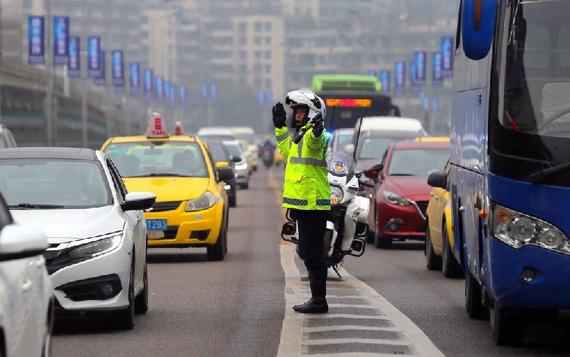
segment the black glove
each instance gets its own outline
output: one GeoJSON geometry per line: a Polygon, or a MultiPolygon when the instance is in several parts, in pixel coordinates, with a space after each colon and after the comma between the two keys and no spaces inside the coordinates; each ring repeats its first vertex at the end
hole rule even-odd
{"type": "Polygon", "coordinates": [[[284,107],[282,103],[278,102],[277,104],[273,106],[272,111],[272,115],[274,126],[277,128],[282,128],[286,126],[286,113],[284,107]]]}
{"type": "Polygon", "coordinates": [[[316,137],[320,137],[324,129],[323,121],[321,120],[319,120],[314,124],[313,129],[313,133],[316,137]]]}

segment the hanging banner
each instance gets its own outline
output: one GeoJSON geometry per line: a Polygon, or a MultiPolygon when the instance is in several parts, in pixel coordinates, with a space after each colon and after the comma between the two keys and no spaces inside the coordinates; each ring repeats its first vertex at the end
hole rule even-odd
{"type": "Polygon", "coordinates": [[[385,93],[390,93],[391,89],[391,71],[389,70],[381,70],[380,75],[380,80],[382,84],[382,92],[385,93]]]}
{"type": "Polygon", "coordinates": [[[112,85],[116,88],[124,88],[125,84],[124,77],[124,67],[123,50],[113,50],[111,53],[111,61],[112,85]]]}
{"type": "Polygon", "coordinates": [[[28,64],[45,64],[45,44],[44,39],[45,27],[44,16],[28,16],[28,64]]]}
{"type": "Polygon", "coordinates": [[[416,69],[416,64],[415,59],[409,62],[409,73],[410,85],[412,89],[417,89],[416,69]]]}
{"type": "Polygon", "coordinates": [[[88,76],[94,78],[100,76],[101,68],[100,60],[101,44],[100,37],[88,37],[87,48],[88,76]]]}
{"type": "Polygon", "coordinates": [[[144,70],[143,79],[143,86],[144,96],[146,100],[149,100],[151,96],[153,89],[154,78],[153,77],[153,70],[151,69],[146,69],[144,70]]]}
{"type": "Polygon", "coordinates": [[[437,51],[439,52],[433,52],[432,59],[432,81],[433,85],[437,86],[441,86],[443,84],[444,76],[443,78],[442,65],[442,56],[441,52],[437,51]]]}
{"type": "Polygon", "coordinates": [[[215,83],[211,83],[210,86],[210,99],[212,102],[216,102],[218,94],[217,90],[217,86],[215,83]]]}
{"type": "Polygon", "coordinates": [[[414,57],[414,66],[415,72],[414,81],[417,86],[421,86],[425,85],[426,80],[427,76],[427,55],[425,51],[416,51],[414,57]]]}
{"type": "Polygon", "coordinates": [[[95,78],[94,76],[94,81],[93,81],[95,85],[104,86],[106,83],[106,54],[104,50],[100,50],[99,53],[99,63],[100,69],[98,74],[95,78]]]}
{"type": "Polygon", "coordinates": [[[185,85],[179,85],[178,88],[178,93],[179,99],[182,104],[185,104],[187,100],[187,90],[185,85]]]}
{"type": "Polygon", "coordinates": [[[406,63],[403,61],[397,61],[395,64],[394,73],[395,71],[395,88],[397,89],[401,89],[405,88],[406,84],[406,63]]]}
{"type": "Polygon", "coordinates": [[[453,70],[454,42],[454,38],[449,36],[441,37],[441,46],[440,50],[442,55],[442,71],[443,77],[451,77],[453,74],[453,70]]]}
{"type": "Polygon", "coordinates": [[[160,100],[164,99],[164,82],[162,77],[160,76],[156,76],[155,79],[155,91],[156,99],[160,100]]]}
{"type": "Polygon", "coordinates": [[[70,37],[68,45],[68,53],[69,57],[67,73],[68,77],[72,78],[76,78],[80,77],[80,37],[70,37]]]}
{"type": "Polygon", "coordinates": [[[68,63],[68,52],[69,30],[69,17],[61,16],[54,16],[52,20],[53,28],[53,64],[57,66],[62,66],[68,63]]]}
{"type": "Polygon", "coordinates": [[[140,87],[140,63],[138,62],[131,62],[129,65],[129,81],[130,85],[131,95],[135,96],[138,95],[140,87]]]}

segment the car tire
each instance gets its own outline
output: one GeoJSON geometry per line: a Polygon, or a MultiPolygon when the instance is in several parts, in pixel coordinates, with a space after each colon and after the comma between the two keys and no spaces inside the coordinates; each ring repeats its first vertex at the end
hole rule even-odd
{"type": "Polygon", "coordinates": [[[135,298],[135,314],[144,314],[148,311],[149,305],[148,301],[149,297],[148,275],[147,268],[146,264],[145,264],[143,276],[144,287],[140,294],[135,298]]]}
{"type": "Polygon", "coordinates": [[[484,306],[482,302],[482,298],[481,287],[479,283],[468,270],[465,274],[465,308],[468,315],[472,319],[484,319],[488,313],[488,309],[484,306]]]}
{"type": "MultiPolygon", "coordinates": [[[[128,289],[128,300],[129,304],[127,308],[112,313],[112,323],[115,329],[122,330],[130,330],[134,328],[135,310],[134,282],[134,281],[134,259],[131,268],[130,277],[128,289]]],[[[134,256],[134,252],[131,254],[134,256]]]]}
{"type": "Polygon", "coordinates": [[[504,346],[514,346],[520,344],[524,337],[525,327],[525,320],[521,311],[510,309],[501,308],[495,305],[490,308],[490,321],[493,340],[497,345],[504,346]]]}
{"type": "Polygon", "coordinates": [[[374,244],[375,242],[375,247],[381,249],[388,249],[392,247],[393,239],[388,237],[383,237],[377,234],[376,233],[374,244]]]}
{"type": "Polygon", "coordinates": [[[444,276],[448,278],[458,278],[464,276],[463,270],[455,258],[452,251],[447,232],[447,223],[444,221],[442,229],[442,238],[443,250],[441,259],[442,265],[442,271],[444,276]]]}
{"type": "Polygon", "coordinates": [[[228,203],[229,207],[236,207],[237,205],[237,198],[235,194],[233,195],[235,196],[228,197],[228,203]]]}
{"type": "Polygon", "coordinates": [[[209,261],[223,261],[226,253],[226,245],[227,231],[225,227],[227,226],[224,221],[222,228],[221,226],[220,234],[215,244],[207,247],[207,257],[209,261]]]}
{"type": "Polygon", "coordinates": [[[374,220],[374,228],[372,229],[369,228],[367,238],[367,243],[371,243],[369,244],[375,243],[376,239],[377,231],[376,233],[377,227],[377,218],[376,209],[374,209],[374,216],[373,214],[374,220]]]}
{"type": "Polygon", "coordinates": [[[244,184],[242,186],[243,189],[249,189],[249,182],[248,182],[244,184]]]}
{"type": "Polygon", "coordinates": [[[442,266],[442,258],[436,255],[434,251],[429,228],[429,225],[426,221],[426,234],[424,250],[426,261],[426,268],[431,271],[440,270],[442,266]]]}

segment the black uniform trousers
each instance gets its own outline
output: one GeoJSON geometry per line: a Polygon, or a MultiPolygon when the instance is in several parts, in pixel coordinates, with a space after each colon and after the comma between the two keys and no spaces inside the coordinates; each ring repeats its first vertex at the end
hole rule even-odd
{"type": "Polygon", "coordinates": [[[308,271],[312,297],[315,298],[324,298],[326,295],[327,263],[324,245],[324,237],[326,229],[326,220],[330,211],[308,210],[301,210],[291,209],[291,217],[297,221],[299,233],[298,252],[299,256],[303,261],[308,271]]]}

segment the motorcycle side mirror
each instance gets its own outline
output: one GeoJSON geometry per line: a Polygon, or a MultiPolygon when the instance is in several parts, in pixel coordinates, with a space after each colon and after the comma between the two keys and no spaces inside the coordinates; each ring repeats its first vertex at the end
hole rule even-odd
{"type": "Polygon", "coordinates": [[[237,163],[242,161],[242,158],[239,156],[232,156],[234,155],[230,156],[230,161],[234,163],[237,163]]]}
{"type": "Polygon", "coordinates": [[[353,144],[347,144],[343,149],[344,153],[345,153],[349,155],[353,155],[355,151],[355,145],[353,144]]]}

